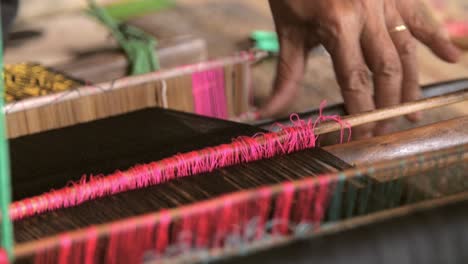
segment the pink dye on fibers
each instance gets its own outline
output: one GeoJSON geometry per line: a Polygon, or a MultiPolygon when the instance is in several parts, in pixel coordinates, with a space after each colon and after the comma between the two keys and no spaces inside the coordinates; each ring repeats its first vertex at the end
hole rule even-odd
{"type": "MultiPolygon", "coordinates": [[[[319,122],[332,120],[341,124],[341,140],[343,137],[344,127],[350,127],[337,116],[323,116],[321,112],[319,118],[314,121],[310,120],[307,122],[299,119],[298,115],[292,115],[293,126],[287,127],[283,126],[280,132],[258,133],[252,137],[242,136],[235,139],[231,143],[175,155],[161,160],[141,165],[137,165],[125,171],[118,171],[106,176],[85,176],[78,182],[74,183],[70,186],[30,198],[15,202],[10,206],[10,214],[13,220],[21,219],[48,211],[75,206],[94,199],[158,184],[179,178],[212,171],[216,169],[241,163],[245,163],[316,147],[317,136],[313,132],[319,122]]],[[[325,106],[322,102],[321,109],[325,106]]]]}

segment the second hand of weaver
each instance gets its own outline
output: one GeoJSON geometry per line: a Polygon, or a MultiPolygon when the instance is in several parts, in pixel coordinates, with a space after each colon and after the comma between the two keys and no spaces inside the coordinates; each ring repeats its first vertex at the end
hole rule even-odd
{"type": "MultiPolygon", "coordinates": [[[[448,62],[457,62],[460,52],[451,42],[447,33],[434,19],[426,5],[421,0],[359,0],[345,1],[337,0],[293,1],[269,0],[279,38],[280,46],[279,60],[273,94],[268,103],[255,114],[256,118],[266,118],[279,115],[293,103],[304,74],[308,50],[319,44],[323,45],[331,55],[336,75],[348,113],[352,114],[390,106],[420,98],[421,92],[418,83],[418,70],[416,54],[416,39],[426,45],[439,57],[448,62]],[[369,77],[369,69],[372,74],[372,82],[369,77]]],[[[392,128],[392,120],[387,120],[374,124],[366,124],[353,130],[354,137],[359,138],[388,133],[392,128]]],[[[412,121],[417,121],[421,116],[420,112],[406,116],[412,121]]]]}

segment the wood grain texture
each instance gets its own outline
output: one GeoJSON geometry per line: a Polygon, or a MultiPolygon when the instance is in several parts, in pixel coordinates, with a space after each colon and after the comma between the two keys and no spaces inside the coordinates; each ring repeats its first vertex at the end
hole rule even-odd
{"type": "Polygon", "coordinates": [[[468,144],[468,116],[458,118],[396,133],[379,137],[351,142],[346,144],[329,146],[325,147],[326,150],[351,164],[367,164],[383,160],[390,160],[423,152],[430,151],[444,147],[451,147],[462,144],[468,144]]]}

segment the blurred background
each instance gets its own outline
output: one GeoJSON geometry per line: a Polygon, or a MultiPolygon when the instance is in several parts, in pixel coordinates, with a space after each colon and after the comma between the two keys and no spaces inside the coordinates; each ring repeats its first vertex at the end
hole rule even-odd
{"type": "MultiPolygon", "coordinates": [[[[237,51],[249,49],[252,45],[249,39],[255,30],[274,31],[272,19],[267,1],[235,0],[183,0],[135,1],[99,0],[98,4],[104,7],[118,20],[137,27],[154,36],[158,42],[162,68],[166,68],[230,55],[237,51]]],[[[85,13],[87,2],[83,0],[21,0],[18,15],[12,29],[6,48],[5,63],[36,62],[63,70],[72,69],[81,63],[86,65],[85,70],[98,73],[99,60],[95,54],[99,54],[101,60],[105,60],[104,54],[118,47],[107,28],[85,13]]],[[[297,112],[316,107],[325,98],[331,103],[342,102],[328,55],[320,47],[310,55],[306,77],[296,104],[287,112],[297,112]]],[[[424,47],[419,48],[420,78],[422,84],[459,78],[468,77],[468,53],[465,52],[460,64],[450,65],[439,61],[424,47]]],[[[468,35],[468,26],[463,26],[464,20],[468,18],[468,0],[425,0],[432,8],[438,19],[448,27],[454,35],[468,35]]],[[[252,105],[256,106],[263,103],[271,92],[271,86],[275,68],[275,55],[254,66],[252,79],[253,99],[252,105]]],[[[439,115],[449,115],[440,118],[445,118],[468,113],[466,104],[450,106],[450,111],[442,110],[427,116],[423,123],[430,122],[439,115]]],[[[461,45],[466,45],[466,38],[459,37],[455,40],[461,45]]],[[[90,81],[100,82],[101,73],[97,76],[90,77],[90,81]]],[[[402,126],[410,126],[403,120],[402,126]]]]}

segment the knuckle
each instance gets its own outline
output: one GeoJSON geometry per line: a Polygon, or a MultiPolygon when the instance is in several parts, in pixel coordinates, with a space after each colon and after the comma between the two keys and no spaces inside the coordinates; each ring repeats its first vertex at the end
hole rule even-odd
{"type": "Polygon", "coordinates": [[[327,16],[326,23],[330,31],[337,35],[345,31],[345,27],[346,27],[345,23],[343,21],[342,17],[334,13],[331,13],[328,17],[327,16]]]}
{"type": "Polygon", "coordinates": [[[413,39],[409,39],[401,44],[399,47],[400,56],[405,57],[415,54],[417,49],[417,45],[415,41],[413,39]]]}
{"type": "Polygon", "coordinates": [[[419,16],[414,14],[412,14],[409,20],[409,22],[411,25],[413,29],[413,31],[418,32],[424,31],[426,30],[427,22],[419,16]]]}
{"type": "Polygon", "coordinates": [[[378,65],[375,73],[385,77],[394,78],[400,77],[402,73],[402,68],[401,63],[397,56],[392,55],[390,56],[383,56],[382,59],[378,65]]]}
{"type": "Polygon", "coordinates": [[[277,70],[279,74],[287,76],[291,74],[292,74],[293,71],[290,62],[283,57],[280,57],[278,60],[278,65],[277,70]]]}
{"type": "Polygon", "coordinates": [[[355,67],[349,71],[344,73],[344,75],[342,79],[342,88],[343,92],[349,92],[353,93],[360,92],[367,92],[370,85],[370,77],[366,67],[360,66],[356,66],[358,67],[355,67]]]}
{"type": "Polygon", "coordinates": [[[356,24],[359,19],[355,16],[357,16],[355,12],[353,12],[346,10],[333,9],[328,11],[326,15],[322,18],[322,22],[323,26],[326,31],[326,33],[332,37],[337,38],[345,34],[349,34],[351,29],[356,28],[356,24]]]}
{"type": "Polygon", "coordinates": [[[431,13],[426,9],[428,8],[424,5],[419,11],[415,11],[411,13],[411,14],[407,16],[408,23],[411,27],[411,31],[419,40],[426,41],[431,41],[435,39],[440,38],[440,32],[442,28],[439,22],[435,20],[431,13]]]}

